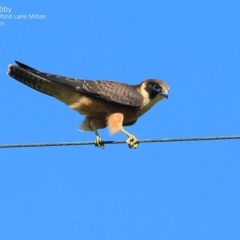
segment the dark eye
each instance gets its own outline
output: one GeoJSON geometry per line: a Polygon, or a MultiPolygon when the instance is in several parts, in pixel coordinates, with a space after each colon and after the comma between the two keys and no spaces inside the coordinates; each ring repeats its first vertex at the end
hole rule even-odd
{"type": "Polygon", "coordinates": [[[160,87],[158,84],[153,84],[152,87],[155,91],[159,91],[160,87]]]}

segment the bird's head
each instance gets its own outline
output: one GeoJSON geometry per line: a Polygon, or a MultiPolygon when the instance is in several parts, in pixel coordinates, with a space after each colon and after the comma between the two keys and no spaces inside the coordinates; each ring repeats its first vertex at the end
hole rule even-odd
{"type": "Polygon", "coordinates": [[[156,79],[150,79],[143,81],[138,88],[140,93],[142,94],[145,100],[146,104],[150,104],[151,106],[153,105],[164,98],[168,98],[169,90],[169,89],[168,85],[164,82],[160,80],[156,79]]]}
{"type": "Polygon", "coordinates": [[[152,99],[158,98],[156,99],[160,100],[164,98],[168,98],[169,90],[169,88],[167,84],[160,80],[154,79],[149,79],[145,81],[144,82],[145,88],[144,88],[147,93],[148,93],[149,99],[154,100],[152,99]]]}

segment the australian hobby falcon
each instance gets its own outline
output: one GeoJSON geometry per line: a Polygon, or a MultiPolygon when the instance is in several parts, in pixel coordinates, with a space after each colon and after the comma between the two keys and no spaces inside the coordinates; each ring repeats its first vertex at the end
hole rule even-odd
{"type": "Polygon", "coordinates": [[[31,67],[16,61],[17,65],[9,65],[8,75],[22,83],[38,91],[54,97],[63,102],[73,109],[86,116],[80,128],[81,130],[94,132],[96,136],[95,145],[104,149],[104,144],[98,133],[97,129],[101,129],[108,126],[111,134],[121,131],[128,137],[126,142],[130,148],[136,148],[138,145],[138,141],[136,137],[126,131],[123,127],[132,125],[136,122],[138,118],[151,108],[155,104],[164,98],[168,98],[169,89],[168,85],[161,80],[153,79],[149,79],[144,81],[138,85],[130,85],[123,83],[115,82],[111,81],[97,80],[94,81],[67,77],[41,72],[31,67]]]}

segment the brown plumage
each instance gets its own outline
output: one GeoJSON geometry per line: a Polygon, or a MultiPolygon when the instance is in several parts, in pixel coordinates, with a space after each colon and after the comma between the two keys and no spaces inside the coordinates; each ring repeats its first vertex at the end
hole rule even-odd
{"type": "Polygon", "coordinates": [[[15,79],[36,90],[54,97],[63,102],[73,109],[86,116],[80,128],[85,131],[94,131],[96,135],[96,146],[104,148],[104,145],[96,129],[106,128],[104,127],[108,126],[112,134],[121,131],[128,136],[127,142],[130,148],[136,148],[138,145],[137,139],[123,129],[123,126],[129,126],[135,123],[139,117],[151,108],[156,103],[164,98],[168,97],[169,88],[167,84],[160,80],[154,79],[149,79],[144,81],[138,85],[130,85],[123,83],[110,81],[96,80],[94,81],[67,77],[41,72],[26,65],[19,62],[16,62],[19,66],[9,65],[8,75],[15,79]]]}

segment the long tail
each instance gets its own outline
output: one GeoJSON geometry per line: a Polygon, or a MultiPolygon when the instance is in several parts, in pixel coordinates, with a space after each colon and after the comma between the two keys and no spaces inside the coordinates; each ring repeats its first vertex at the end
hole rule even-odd
{"type": "Polygon", "coordinates": [[[79,94],[75,91],[67,86],[67,84],[63,84],[67,82],[68,82],[67,77],[60,76],[52,74],[41,72],[33,68],[21,63],[17,61],[15,62],[19,65],[18,66],[10,64],[8,67],[8,70],[7,74],[11,77],[24,84],[40,92],[54,97],[67,104],[67,105],[71,105],[74,102],[79,98],[79,94]]]}

